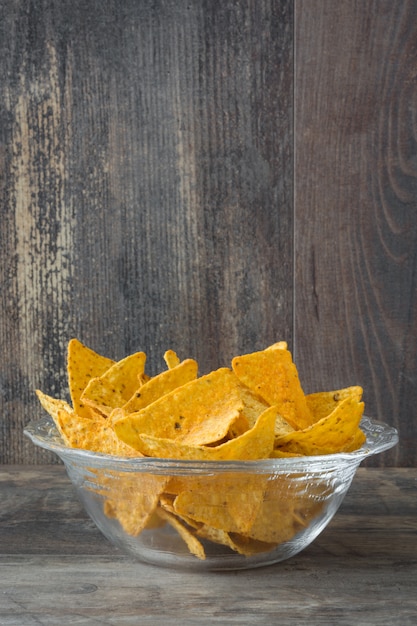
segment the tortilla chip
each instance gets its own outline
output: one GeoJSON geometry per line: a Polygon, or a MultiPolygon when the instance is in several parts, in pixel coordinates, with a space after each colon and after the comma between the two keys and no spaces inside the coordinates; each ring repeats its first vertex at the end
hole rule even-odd
{"type": "Polygon", "coordinates": [[[153,377],[142,385],[138,390],[136,390],[132,397],[123,407],[126,414],[137,412],[144,408],[175,389],[197,378],[198,368],[197,362],[191,359],[186,359],[177,365],[153,377]]]}
{"type": "MultiPolygon", "coordinates": [[[[216,446],[210,446],[190,445],[179,440],[156,437],[151,435],[139,434],[134,446],[146,456],[187,460],[214,460],[218,461],[225,460],[256,460],[269,457],[273,449],[275,436],[274,429],[277,412],[275,407],[270,407],[259,417],[254,427],[236,438],[216,446]]],[[[115,429],[118,435],[118,426],[120,422],[116,422],[115,429]]]]}
{"type": "Polygon", "coordinates": [[[246,416],[242,412],[237,419],[232,423],[226,436],[224,441],[214,444],[219,446],[219,443],[224,443],[229,440],[239,437],[247,431],[250,430],[251,426],[246,416]]]}
{"type": "Polygon", "coordinates": [[[263,503],[259,514],[248,534],[249,537],[265,543],[279,544],[294,538],[292,537],[306,526],[294,512],[295,503],[284,499],[278,500],[266,498],[263,503]]]}
{"type": "Polygon", "coordinates": [[[206,526],[227,532],[248,533],[258,515],[262,504],[268,476],[227,473],[213,477],[203,477],[195,483],[189,483],[187,490],[180,493],[173,502],[174,509],[176,513],[206,526]]]}
{"type": "Polygon", "coordinates": [[[242,413],[246,418],[248,422],[250,428],[254,426],[260,414],[264,412],[268,407],[268,403],[258,396],[250,389],[244,385],[242,383],[239,388],[239,392],[243,403],[243,409],[242,413]]]}
{"type": "Polygon", "coordinates": [[[165,395],[140,411],[129,415],[117,421],[114,426],[117,434],[122,440],[139,450],[143,448],[142,435],[147,435],[159,439],[168,439],[175,444],[180,443],[188,445],[196,444],[200,445],[209,444],[220,440],[225,437],[232,423],[238,418],[243,407],[238,391],[238,382],[233,372],[226,368],[222,368],[190,382],[165,395]]]}
{"type": "Polygon", "coordinates": [[[117,519],[120,524],[128,535],[136,536],[146,528],[154,528],[161,525],[161,519],[156,512],[160,495],[168,479],[164,476],[159,476],[143,473],[139,475],[131,475],[127,473],[96,470],[97,489],[89,488],[106,498],[103,505],[105,514],[109,517],[117,519]]]}
{"type": "Polygon", "coordinates": [[[292,427],[301,429],[310,425],[312,420],[299,379],[296,367],[292,360],[291,353],[286,349],[276,344],[262,351],[235,357],[232,361],[232,367],[240,381],[270,405],[279,405],[280,413],[292,427]]]}
{"type": "Polygon", "coordinates": [[[178,365],[180,364],[180,360],[177,354],[172,350],[167,350],[164,354],[164,359],[168,369],[172,369],[178,365]]]}
{"type": "Polygon", "coordinates": [[[302,431],[296,431],[280,437],[275,440],[275,448],[287,452],[293,452],[309,456],[311,455],[330,454],[343,451],[345,446],[351,444],[352,438],[356,436],[363,413],[364,406],[363,402],[358,402],[355,398],[350,396],[341,401],[332,412],[302,431]]]}
{"type": "Polygon", "coordinates": [[[184,522],[186,525],[195,530],[200,528],[201,524],[191,518],[184,515],[180,515],[175,511],[174,504],[175,497],[169,494],[164,493],[160,497],[159,502],[159,506],[166,511],[184,522]]]}
{"type": "Polygon", "coordinates": [[[253,538],[238,534],[239,533],[230,533],[229,538],[231,543],[231,547],[237,552],[245,556],[253,556],[253,555],[265,552],[269,552],[274,549],[278,545],[275,543],[269,543],[253,539],[253,538]]]}
{"type": "Polygon", "coordinates": [[[363,390],[361,386],[353,386],[333,391],[318,392],[306,395],[306,401],[314,422],[317,421],[333,412],[333,411],[340,402],[349,397],[353,398],[358,402],[362,400],[363,390]]]}
{"type": "Polygon", "coordinates": [[[205,550],[202,544],[188,528],[175,516],[163,509],[159,508],[158,513],[162,519],[166,521],[175,529],[186,544],[191,553],[203,560],[206,558],[205,550]]]}
{"type": "Polygon", "coordinates": [[[67,362],[67,371],[69,388],[73,409],[79,415],[86,417],[91,417],[91,408],[85,405],[81,400],[82,393],[91,379],[102,376],[114,363],[114,361],[98,354],[74,338],[70,340],[68,345],[67,362]]]}
{"type": "Polygon", "coordinates": [[[137,352],[113,364],[102,376],[91,379],[81,396],[81,402],[98,410],[106,416],[110,415],[112,409],[124,406],[129,400],[137,389],[139,380],[143,374],[146,360],[146,356],[144,352],[137,352]]]}
{"type": "Polygon", "coordinates": [[[281,341],[273,344],[266,348],[268,350],[272,350],[279,349],[286,350],[288,349],[288,345],[286,341],[281,341]]]}
{"type": "Polygon", "coordinates": [[[359,427],[356,432],[344,445],[340,452],[352,452],[357,450],[362,447],[362,446],[366,441],[366,437],[363,431],[359,427]]]}
{"type": "Polygon", "coordinates": [[[57,414],[55,422],[58,429],[67,446],[107,454],[121,456],[133,457],[142,456],[138,452],[123,442],[119,440],[111,426],[105,418],[100,417],[96,420],[79,416],[72,411],[60,409],[57,414]]]}
{"type": "Polygon", "coordinates": [[[197,536],[217,544],[223,545],[240,554],[246,556],[250,556],[263,552],[272,550],[275,546],[275,544],[269,544],[257,541],[240,534],[227,532],[221,529],[213,528],[207,525],[203,525],[195,531],[197,536]]]}
{"type": "Polygon", "coordinates": [[[52,417],[55,422],[58,416],[59,411],[63,410],[69,412],[67,413],[72,413],[73,410],[69,403],[64,400],[54,398],[46,394],[39,390],[36,390],[36,394],[42,406],[48,414],[52,417]]]}

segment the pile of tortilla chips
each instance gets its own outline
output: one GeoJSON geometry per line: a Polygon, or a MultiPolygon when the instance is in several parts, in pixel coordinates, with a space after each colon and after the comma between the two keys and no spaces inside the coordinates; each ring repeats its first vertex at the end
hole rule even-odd
{"type": "MultiPolygon", "coordinates": [[[[73,338],[68,345],[68,379],[71,403],[36,392],[43,407],[52,417],[67,446],[118,456],[204,461],[253,460],[298,456],[324,455],[355,450],[365,442],[365,436],[359,427],[364,407],[361,387],[355,386],[335,391],[304,394],[295,364],[285,342],[276,343],[261,351],[232,358],[231,368],[224,367],[202,376],[198,376],[198,363],[192,359],[181,360],[171,349],[164,354],[166,369],[152,378],[145,372],[146,354],[139,351],[116,362],[98,354],[73,338]]],[[[312,498],[297,492],[297,484],[282,476],[276,477],[266,474],[227,472],[210,475],[169,476],[139,472],[134,474],[106,471],[105,475],[98,476],[99,491],[104,497],[104,513],[117,520],[128,534],[137,535],[144,530],[169,523],[183,538],[192,554],[205,559],[204,540],[220,544],[247,556],[271,549],[295,535],[321,510],[323,497],[312,498]]]]}

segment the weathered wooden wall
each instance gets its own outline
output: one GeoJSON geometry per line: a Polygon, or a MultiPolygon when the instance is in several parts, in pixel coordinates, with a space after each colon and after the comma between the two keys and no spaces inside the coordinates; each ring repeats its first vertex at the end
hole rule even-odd
{"type": "Polygon", "coordinates": [[[400,433],[400,444],[376,463],[414,465],[417,461],[417,71],[417,2],[413,0],[376,0],[364,2],[360,0],[300,0],[297,4],[295,27],[296,72],[295,123],[295,326],[296,352],[301,374],[313,388],[359,381],[364,388],[368,413],[396,426],[400,433]]]}
{"type": "Polygon", "coordinates": [[[306,391],[362,383],[369,413],[400,428],[401,444],[394,451],[372,461],[376,464],[415,465],[417,381],[416,260],[417,152],[416,142],[417,6],[416,1],[297,0],[0,0],[0,437],[0,463],[56,462],[52,456],[36,449],[21,435],[24,424],[42,414],[32,391],[38,387],[53,395],[66,394],[65,346],[72,335],[114,359],[140,348],[147,351],[150,371],[158,369],[167,346],[198,360],[203,371],[228,363],[231,356],[285,338],[293,348],[306,391]]]}

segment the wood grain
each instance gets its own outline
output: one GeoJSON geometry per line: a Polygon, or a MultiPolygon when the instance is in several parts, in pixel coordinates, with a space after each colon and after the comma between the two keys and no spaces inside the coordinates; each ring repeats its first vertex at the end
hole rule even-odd
{"type": "Polygon", "coordinates": [[[361,384],[365,390],[366,411],[371,416],[394,425],[400,430],[400,445],[382,457],[374,457],[372,464],[412,465],[416,463],[417,349],[417,275],[416,166],[417,140],[415,127],[417,58],[417,7],[414,1],[389,2],[382,0],[365,3],[353,0],[314,0],[310,2],[296,2],[295,63],[295,150],[296,154],[295,177],[295,316],[296,358],[307,389],[336,388],[350,384],[361,384]]]}
{"type": "Polygon", "coordinates": [[[2,0],[0,8],[0,463],[56,463],[55,457],[36,448],[22,436],[25,423],[42,415],[33,390],[38,387],[54,396],[66,396],[65,351],[72,335],[113,359],[138,349],[146,350],[150,374],[161,368],[163,351],[170,347],[199,361],[201,373],[229,363],[231,357],[285,338],[293,349],[306,392],[358,384],[364,387],[367,413],[400,429],[400,446],[368,462],[374,465],[416,466],[417,458],[417,301],[416,145],[417,7],[414,0],[338,0],[222,0],[41,0],[2,0]]]}
{"type": "Polygon", "coordinates": [[[292,626],[307,622],[312,626],[332,625],[353,626],[389,625],[414,626],[417,616],[415,596],[417,553],[416,469],[360,468],[341,507],[330,524],[308,549],[293,558],[274,566],[247,571],[198,574],[194,572],[169,570],[139,563],[124,556],[104,539],[83,512],[62,467],[4,467],[0,472],[0,490],[3,505],[0,514],[0,622],[6,626],[33,624],[54,625],[58,623],[126,625],[147,624],[255,624],[292,626]]]}
{"type": "Polygon", "coordinates": [[[226,363],[238,352],[259,348],[282,337],[292,340],[292,195],[293,39],[292,4],[289,0],[229,2],[170,0],[91,0],[46,0],[42,2],[7,1],[0,3],[1,182],[0,284],[1,422],[0,462],[54,462],[52,457],[23,441],[22,425],[42,414],[33,392],[38,386],[51,395],[66,396],[65,345],[73,335],[109,357],[120,358],[138,349],[146,350],[150,374],[163,366],[162,356],[167,347],[198,360],[203,373],[226,363]]]}

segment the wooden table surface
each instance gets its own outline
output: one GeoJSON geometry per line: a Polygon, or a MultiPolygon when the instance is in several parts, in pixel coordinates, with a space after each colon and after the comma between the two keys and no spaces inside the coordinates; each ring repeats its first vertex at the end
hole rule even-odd
{"type": "Polygon", "coordinates": [[[353,625],[416,625],[417,619],[417,469],[390,469],[360,468],[349,492],[332,522],[308,549],[286,562],[255,570],[221,573],[191,573],[166,569],[139,563],[123,555],[102,536],[83,511],[62,466],[3,466],[0,470],[0,625],[8,626],[79,624],[96,625],[180,624],[189,625],[216,624],[353,625]]]}

